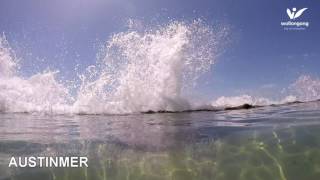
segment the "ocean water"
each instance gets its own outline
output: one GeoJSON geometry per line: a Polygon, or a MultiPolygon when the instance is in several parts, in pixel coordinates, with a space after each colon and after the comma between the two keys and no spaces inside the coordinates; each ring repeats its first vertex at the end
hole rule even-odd
{"type": "Polygon", "coordinates": [[[59,180],[84,180],[129,179],[146,180],[157,179],[162,180],[169,179],[184,180],[188,179],[247,180],[265,179],[294,180],[306,179],[311,180],[319,180],[320,173],[320,102],[310,102],[276,106],[271,106],[248,109],[212,111],[119,115],[49,115],[15,114],[0,114],[0,180],[10,179],[21,180],[31,179],[36,180],[54,179],[59,180]],[[11,156],[88,156],[88,168],[7,168],[11,156]]]}
{"type": "MultiPolygon", "coordinates": [[[[25,68],[20,63],[24,59],[16,56],[5,36],[0,36],[0,179],[65,180],[135,179],[139,180],[164,179],[227,179],[231,180],[242,179],[316,180],[320,179],[320,101],[320,80],[303,74],[275,97],[263,97],[241,94],[232,97],[224,96],[214,99],[200,100],[199,96],[194,97],[195,91],[202,82],[198,79],[211,70],[220,54],[225,51],[225,45],[228,41],[228,28],[224,26],[210,26],[200,19],[190,22],[172,21],[166,24],[149,27],[134,21],[129,21],[128,31],[116,33],[109,38],[99,53],[95,64],[87,67],[85,72],[74,70],[78,75],[76,80],[60,81],[59,70],[48,70],[26,77],[21,75],[25,68]],[[88,168],[8,168],[9,161],[12,156],[85,156],[89,157],[88,168]]],[[[201,91],[195,93],[201,96],[201,91]]],[[[205,98],[211,95],[203,94],[205,98]]]]}

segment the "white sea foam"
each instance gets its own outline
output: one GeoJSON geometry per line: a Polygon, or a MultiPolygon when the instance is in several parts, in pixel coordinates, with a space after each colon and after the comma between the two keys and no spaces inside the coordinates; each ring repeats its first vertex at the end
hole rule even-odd
{"type": "Polygon", "coordinates": [[[263,97],[258,97],[247,95],[241,95],[239,96],[235,96],[227,97],[223,96],[212,102],[211,105],[214,107],[235,107],[240,106],[246,104],[248,104],[256,106],[265,106],[275,104],[273,105],[279,104],[283,104],[292,102],[297,101],[297,98],[295,96],[289,95],[279,100],[275,100],[263,97]]]}
{"type": "Polygon", "coordinates": [[[56,72],[47,72],[36,74],[29,78],[24,78],[17,76],[17,72],[18,62],[14,54],[6,41],[5,37],[0,37],[0,112],[60,112],[64,111],[67,101],[71,97],[68,95],[68,91],[64,86],[57,82],[55,78],[56,72]]]}
{"type": "Polygon", "coordinates": [[[17,68],[18,63],[17,60],[4,35],[3,36],[2,38],[0,35],[0,76],[1,78],[5,78],[12,77],[14,74],[17,68]]]}
{"type": "Polygon", "coordinates": [[[244,104],[259,105],[266,105],[274,103],[270,100],[265,98],[259,98],[253,97],[249,95],[242,95],[240,96],[226,97],[224,96],[220,97],[215,101],[212,104],[212,106],[219,107],[232,107],[239,106],[244,104]]]}
{"type": "MultiPolygon", "coordinates": [[[[191,23],[172,22],[166,26],[150,29],[140,32],[133,30],[126,32],[115,34],[108,42],[106,48],[106,54],[102,62],[102,67],[100,67],[100,73],[97,79],[89,82],[84,80],[80,89],[77,100],[75,104],[75,110],[80,113],[84,112],[105,113],[129,113],[149,111],[179,111],[191,109],[192,106],[185,95],[186,89],[190,88],[196,81],[198,77],[207,71],[214,64],[218,51],[219,42],[226,34],[226,30],[222,29],[217,32],[199,20],[191,23]]],[[[89,70],[96,72],[92,67],[89,70]]]]}
{"type": "Polygon", "coordinates": [[[320,99],[320,79],[316,78],[312,78],[311,76],[307,75],[301,75],[293,84],[289,86],[289,92],[294,95],[301,101],[309,101],[316,100],[320,99]]]}
{"type": "Polygon", "coordinates": [[[122,32],[112,36],[105,47],[105,57],[94,65],[87,68],[87,72],[79,76],[82,83],[74,100],[70,95],[67,88],[56,80],[57,72],[50,72],[39,73],[29,78],[20,77],[15,73],[17,64],[16,60],[6,42],[5,38],[1,38],[0,61],[0,110],[7,112],[52,112],[57,113],[61,112],[82,113],[110,113],[114,114],[125,113],[133,113],[147,111],[177,111],[193,109],[186,95],[188,88],[192,87],[199,76],[208,71],[215,61],[218,51],[219,41],[225,37],[227,31],[224,27],[216,30],[206,25],[200,20],[189,23],[175,21],[163,26],[141,30],[130,29],[126,32],[122,32]]]}
{"type": "Polygon", "coordinates": [[[239,106],[244,104],[248,104],[260,106],[264,106],[274,104],[283,104],[297,101],[306,102],[310,101],[319,100],[320,98],[320,79],[311,77],[312,76],[306,75],[302,75],[295,81],[285,90],[287,95],[281,99],[274,100],[274,99],[267,98],[263,97],[257,97],[248,95],[244,95],[229,97],[225,97],[223,96],[212,102],[211,105],[215,107],[232,107],[239,106]]]}
{"type": "Polygon", "coordinates": [[[125,32],[114,34],[106,44],[103,57],[94,65],[88,67],[86,72],[80,75],[81,84],[75,96],[69,94],[70,89],[57,80],[58,71],[47,71],[28,77],[20,77],[18,71],[19,63],[12,50],[9,46],[4,36],[0,38],[0,112],[29,112],[52,113],[101,114],[113,114],[136,113],[150,111],[173,111],[194,110],[204,108],[239,106],[244,104],[261,105],[280,104],[298,100],[307,101],[320,98],[320,80],[306,76],[302,76],[289,87],[291,94],[279,100],[271,100],[266,98],[247,95],[231,97],[221,97],[216,100],[199,104],[191,100],[189,90],[195,86],[199,77],[210,69],[221,51],[221,44],[228,32],[224,27],[216,29],[206,25],[200,19],[190,23],[178,22],[172,22],[166,25],[142,30],[131,28],[125,32]]]}

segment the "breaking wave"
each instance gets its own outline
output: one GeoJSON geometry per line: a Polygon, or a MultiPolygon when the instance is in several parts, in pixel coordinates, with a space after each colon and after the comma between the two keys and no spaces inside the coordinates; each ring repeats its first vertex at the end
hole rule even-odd
{"type": "Polygon", "coordinates": [[[99,67],[93,66],[89,68],[89,74],[97,74],[97,77],[87,78],[89,76],[81,76],[82,82],[74,107],[75,111],[81,113],[130,113],[151,111],[181,111],[191,109],[192,105],[186,96],[187,90],[195,83],[199,76],[208,71],[214,63],[219,51],[218,50],[219,41],[226,35],[227,30],[223,28],[215,31],[200,20],[190,23],[173,22],[163,27],[158,27],[154,29],[148,29],[141,32],[130,29],[129,31],[116,34],[108,41],[105,50],[105,56],[99,64],[99,67]]]}
{"type": "Polygon", "coordinates": [[[55,77],[58,72],[45,72],[36,74],[28,78],[25,78],[17,76],[18,65],[18,61],[15,57],[14,53],[6,41],[5,37],[1,37],[0,40],[0,112],[44,112],[42,111],[51,112],[64,111],[65,107],[68,107],[67,102],[70,98],[68,91],[63,85],[57,82],[55,77]]]}
{"type": "Polygon", "coordinates": [[[273,101],[266,98],[258,98],[247,95],[235,97],[221,97],[214,101],[210,101],[200,104],[193,102],[190,91],[197,83],[198,78],[209,70],[215,62],[216,58],[221,52],[229,30],[225,27],[212,28],[199,19],[190,23],[174,21],[166,25],[142,30],[131,28],[127,31],[114,34],[106,44],[102,56],[95,65],[89,66],[85,72],[79,76],[81,82],[75,96],[71,95],[69,88],[57,80],[58,71],[45,71],[26,78],[18,75],[19,62],[4,36],[0,38],[0,112],[33,112],[62,114],[66,113],[85,114],[120,114],[146,112],[177,111],[184,111],[218,107],[233,107],[245,104],[260,105],[278,104],[300,100],[312,100],[320,97],[320,81],[307,76],[300,77],[290,88],[292,94],[279,101],[273,101]]]}

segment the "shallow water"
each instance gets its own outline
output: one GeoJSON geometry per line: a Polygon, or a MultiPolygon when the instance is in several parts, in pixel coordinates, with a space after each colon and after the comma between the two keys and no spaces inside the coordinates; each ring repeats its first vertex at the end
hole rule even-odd
{"type": "Polygon", "coordinates": [[[139,179],[209,179],[234,180],[239,179],[248,180],[252,179],[297,180],[305,179],[312,180],[320,179],[320,101],[307,103],[287,105],[274,107],[270,106],[246,110],[240,110],[213,112],[161,113],[157,114],[138,114],[118,116],[96,115],[85,115],[81,116],[69,115],[1,114],[0,119],[0,179],[32,180],[61,179],[67,180],[96,179],[139,179]],[[85,156],[89,158],[88,168],[8,168],[9,161],[11,156],[85,156]]]}

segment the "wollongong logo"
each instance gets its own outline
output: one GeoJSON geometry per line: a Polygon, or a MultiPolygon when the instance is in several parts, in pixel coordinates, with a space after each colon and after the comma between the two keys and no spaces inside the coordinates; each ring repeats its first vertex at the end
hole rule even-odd
{"type": "Polygon", "coordinates": [[[309,22],[307,21],[296,21],[296,19],[302,15],[308,8],[303,8],[297,11],[297,8],[294,7],[290,9],[288,8],[287,7],[286,12],[290,20],[285,22],[281,22],[281,26],[285,29],[283,30],[305,30],[308,26],[309,28],[309,22]]]}
{"type": "Polygon", "coordinates": [[[288,7],[287,9],[287,13],[290,19],[293,20],[301,16],[305,10],[309,9],[307,8],[300,9],[300,10],[296,12],[297,9],[296,8],[292,8],[292,12],[288,7]]]}

